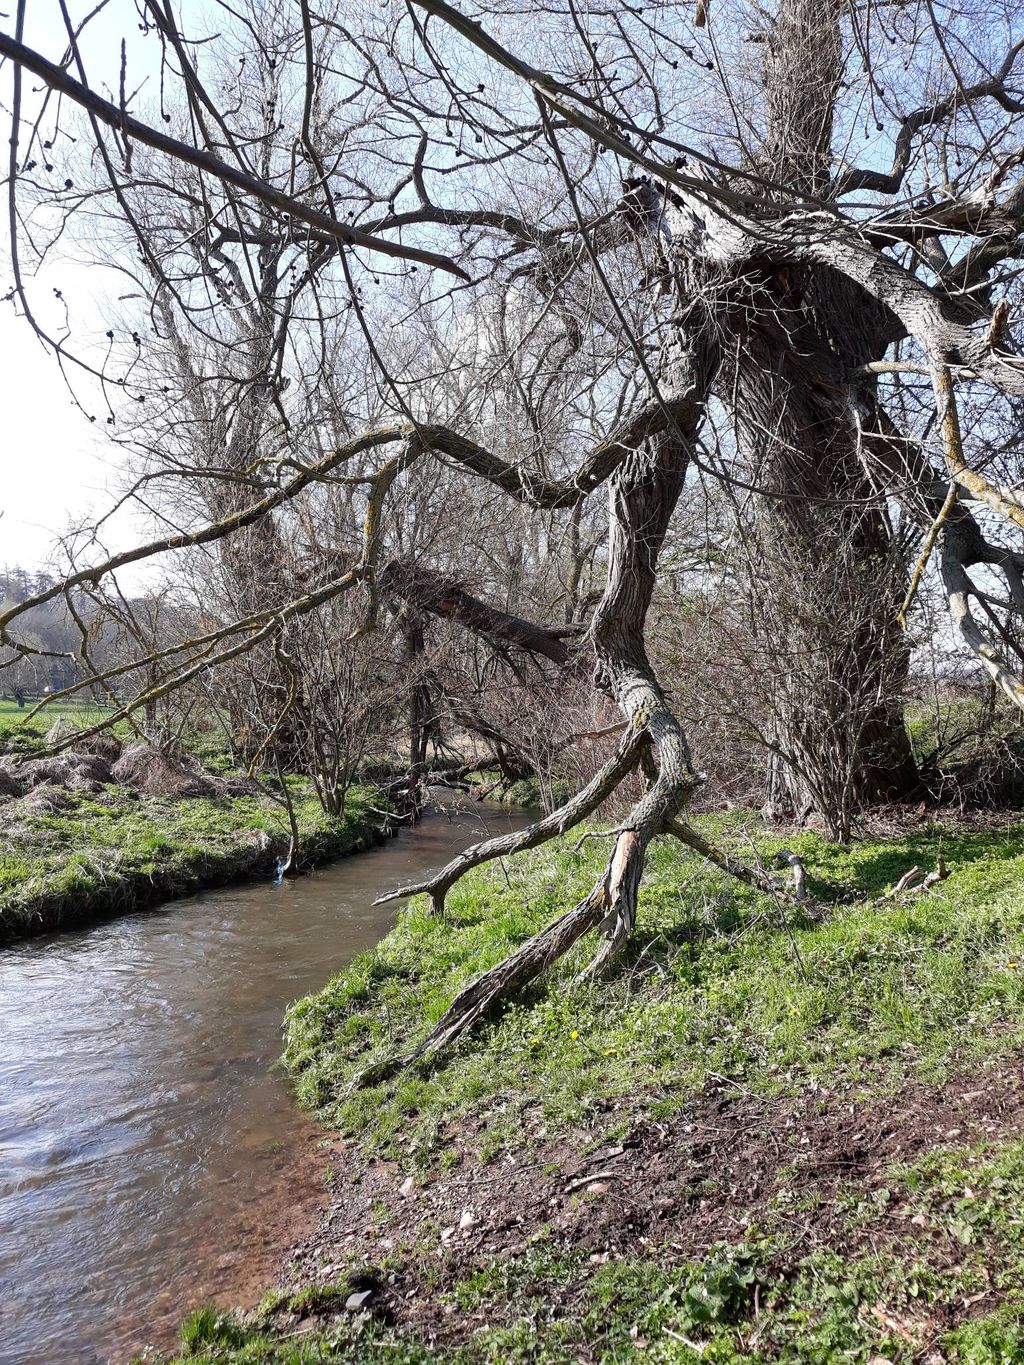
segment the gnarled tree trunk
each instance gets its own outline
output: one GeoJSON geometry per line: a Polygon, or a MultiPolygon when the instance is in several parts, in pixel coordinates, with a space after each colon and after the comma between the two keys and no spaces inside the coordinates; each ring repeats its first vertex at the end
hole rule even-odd
{"type": "MultiPolygon", "coordinates": [[[[817,809],[834,835],[847,839],[855,805],[904,795],[916,785],[916,769],[902,717],[902,695],[910,660],[897,619],[904,593],[903,566],[887,520],[884,498],[864,470],[856,421],[855,371],[884,351],[893,339],[891,314],[854,283],[825,266],[768,266],[745,273],[746,288],[730,315],[731,359],[720,394],[737,405],[737,439],[748,478],[764,489],[756,538],[765,573],[753,587],[769,608],[762,614],[771,646],[788,674],[774,701],[775,752],[770,767],[768,805],[780,813],[800,816],[817,809]]],[[[795,193],[827,197],[831,177],[834,107],[843,77],[842,0],[782,0],[766,38],[763,78],[765,135],[753,168],[791,201],[795,193]]]]}
{"type": "MultiPolygon", "coordinates": [[[[594,617],[591,635],[596,659],[595,684],[612,696],[628,725],[616,755],[581,793],[561,809],[518,834],[500,837],[469,849],[427,881],[389,893],[382,901],[428,890],[436,913],[443,912],[446,891],[471,867],[519,849],[533,847],[571,828],[589,815],[641,763],[651,779],[647,790],[620,824],[605,870],[589,893],[578,904],[460,992],[441,1020],[409,1061],[437,1051],[471,1028],[496,1001],[521,988],[599,924],[607,938],[590,966],[595,971],[625,942],[635,922],[639,887],[650,841],[667,832],[683,838],[688,831],[676,819],[699,784],[684,731],[669,705],[648,658],[643,634],[655,584],[658,558],[685,479],[719,357],[716,328],[697,290],[675,321],[661,371],[673,418],[669,430],[643,440],[619,467],[611,483],[606,587],[594,617]]],[[[361,1079],[380,1079],[379,1068],[361,1079]]]]}
{"type": "Polygon", "coordinates": [[[750,592],[765,654],[779,666],[765,684],[774,748],[769,775],[768,805],[773,814],[802,817],[817,810],[832,835],[846,840],[857,806],[906,794],[918,778],[901,712],[910,654],[898,618],[906,584],[901,548],[892,533],[884,498],[871,481],[862,461],[852,373],[886,346],[885,318],[873,302],[825,267],[760,271],[742,304],[730,310],[730,363],[719,391],[733,395],[739,453],[746,478],[759,490],[756,513],[749,526],[750,592]]]}

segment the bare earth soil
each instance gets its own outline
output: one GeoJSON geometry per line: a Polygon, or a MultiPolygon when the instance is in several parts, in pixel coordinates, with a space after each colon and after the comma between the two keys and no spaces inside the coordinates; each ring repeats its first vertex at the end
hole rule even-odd
{"type": "MultiPolygon", "coordinates": [[[[583,1252],[594,1267],[629,1254],[672,1263],[701,1258],[714,1243],[740,1241],[750,1225],[785,1219],[791,1231],[783,1258],[768,1269],[778,1274],[819,1246],[843,1255],[908,1248],[940,1272],[961,1260],[965,1250],[938,1221],[934,1225],[909,1203],[887,1200],[892,1168],[936,1149],[999,1143],[1024,1132],[1024,1053],[1017,1051],[990,1067],[932,1084],[910,1082],[899,1093],[869,1096],[863,1089],[811,1086],[797,1098],[757,1098],[722,1078],[663,1122],[637,1116],[625,1105],[608,1107],[593,1128],[571,1141],[546,1139],[538,1121],[523,1154],[482,1161],[473,1141],[484,1125],[449,1132],[451,1168],[420,1186],[400,1164],[374,1161],[355,1173],[339,1158],[337,1195],[315,1234],[296,1249],[290,1272],[301,1282],[329,1282],[356,1260],[367,1268],[362,1283],[372,1291],[366,1307],[375,1317],[411,1331],[426,1343],[453,1346],[495,1320],[495,1310],[459,1312],[445,1298],[446,1290],[495,1259],[521,1254],[542,1236],[559,1249],[583,1252]],[[865,1198],[878,1191],[877,1214],[853,1229],[836,1207],[844,1190],[865,1198]],[[794,1196],[794,1212],[785,1215],[786,1198],[794,1196]]],[[[932,1307],[926,1320],[887,1321],[882,1325],[914,1345],[914,1359],[940,1361],[931,1345],[951,1328],[996,1306],[992,1292],[932,1307]]],[[[580,1361],[598,1358],[581,1342],[580,1361]]],[[[573,1314],[572,1289],[560,1311],[573,1314]]]]}

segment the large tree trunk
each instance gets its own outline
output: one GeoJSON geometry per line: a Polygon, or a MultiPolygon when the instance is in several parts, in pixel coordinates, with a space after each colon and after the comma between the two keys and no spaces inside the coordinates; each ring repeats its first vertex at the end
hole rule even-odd
{"type": "MultiPolygon", "coordinates": [[[[738,446],[749,478],[765,490],[758,520],[759,557],[769,548],[769,567],[784,566],[785,572],[765,572],[756,586],[768,609],[762,615],[776,636],[768,641],[790,674],[774,709],[776,749],[771,766],[769,804],[782,813],[801,815],[814,808],[824,816],[833,834],[848,836],[851,805],[903,795],[917,782],[915,766],[903,722],[901,699],[910,659],[897,619],[903,595],[902,573],[881,494],[872,486],[860,458],[851,373],[883,352],[891,339],[889,315],[861,289],[828,268],[768,268],[748,275],[730,320],[734,343],[721,394],[736,401],[738,446]],[[805,591],[794,600],[794,585],[802,582],[805,591]]],[[[763,77],[765,140],[754,160],[756,172],[785,188],[784,195],[827,195],[832,168],[833,110],[843,73],[842,0],[781,0],[766,41],[763,77]]]]}
{"type": "Polygon", "coordinates": [[[904,565],[889,523],[884,498],[871,483],[860,456],[850,373],[885,348],[885,319],[860,292],[824,270],[765,270],[754,281],[750,306],[732,309],[734,343],[721,392],[731,394],[736,407],[737,442],[745,476],[759,489],[756,514],[748,526],[754,615],[762,634],[761,648],[779,667],[766,673],[766,697],[774,746],[769,775],[768,805],[773,814],[802,817],[817,810],[834,836],[846,839],[856,806],[905,794],[916,784],[916,770],[901,712],[910,654],[897,618],[905,589],[904,565]]]}
{"type": "MultiPolygon", "coordinates": [[[[303,688],[301,652],[286,640],[281,658],[269,642],[249,652],[229,678],[225,701],[233,733],[242,757],[248,764],[274,758],[288,772],[307,771],[312,759],[310,737],[313,729],[303,688]],[[280,659],[287,658],[287,669],[280,659]]],[[[224,543],[222,554],[223,586],[230,599],[231,611],[240,618],[266,611],[269,603],[286,603],[297,594],[296,582],[285,545],[272,516],[268,516],[224,543]]],[[[227,495],[209,499],[216,520],[236,513],[244,502],[245,488],[226,483],[227,495]]]]}
{"type": "MultiPolygon", "coordinates": [[[[165,327],[170,359],[177,371],[189,420],[188,434],[182,437],[196,471],[195,486],[213,521],[224,521],[249,505],[253,498],[252,474],[265,443],[268,420],[279,397],[279,381],[274,374],[274,356],[282,335],[277,297],[280,281],[278,251],[267,249],[259,253],[258,289],[253,290],[234,262],[222,253],[207,262],[215,281],[219,270],[229,275],[236,290],[238,335],[232,351],[234,377],[221,388],[203,382],[167,292],[158,285],[154,302],[165,327]]],[[[303,692],[301,651],[287,651],[287,669],[272,644],[260,646],[230,671],[224,699],[232,732],[242,758],[249,764],[272,757],[288,771],[301,770],[309,761],[311,723],[303,692]]],[[[249,617],[296,596],[295,567],[280,527],[272,513],[220,542],[221,588],[235,617],[249,617]]]]}
{"type": "Polygon", "coordinates": [[[423,616],[414,609],[406,609],[402,614],[401,624],[405,648],[405,663],[408,673],[408,703],[409,757],[406,781],[407,813],[414,821],[419,819],[423,809],[428,747],[432,732],[432,708],[429,688],[422,674],[425,650],[425,634],[423,616]]]}

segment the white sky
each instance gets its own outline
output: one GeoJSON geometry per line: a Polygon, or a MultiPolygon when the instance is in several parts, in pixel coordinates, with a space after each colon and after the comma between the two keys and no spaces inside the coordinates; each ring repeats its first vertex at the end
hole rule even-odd
{"type": "Polygon", "coordinates": [[[44,349],[24,319],[16,317],[10,303],[0,313],[0,410],[3,414],[3,472],[0,483],[0,564],[20,564],[29,569],[44,567],[51,556],[55,541],[72,519],[81,520],[89,511],[102,509],[109,500],[105,495],[119,452],[103,443],[102,436],[75,407],[54,358],[44,349]]]}
{"type": "MultiPolygon", "coordinates": [[[[93,425],[75,408],[56,362],[9,303],[0,305],[0,411],[3,415],[3,472],[0,482],[0,565],[19,563],[29,569],[46,567],[60,533],[108,507],[123,454],[106,439],[105,414],[88,379],[82,383],[83,401],[96,407],[97,421],[93,425]]],[[[160,47],[154,38],[141,36],[131,0],[117,0],[88,24],[82,47],[91,82],[99,88],[118,85],[121,35],[127,42],[128,88],[142,87],[134,105],[141,112],[155,89],[160,47]]],[[[88,336],[102,335],[106,299],[117,296],[120,281],[97,267],[64,263],[48,268],[45,277],[25,280],[31,303],[45,325],[59,335],[64,319],[53,298],[53,287],[59,284],[72,314],[72,338],[80,347],[88,336]]],[[[61,52],[66,41],[58,0],[33,0],[27,8],[26,41],[51,57],[61,52]]],[[[135,542],[146,528],[139,516],[126,515],[104,532],[107,548],[118,549],[135,542]]],[[[12,283],[8,257],[6,214],[0,207],[0,298],[12,283]]],[[[9,121],[9,75],[0,71],[0,128],[9,121]]],[[[205,0],[180,0],[178,11],[188,21],[208,10],[205,0]]],[[[95,8],[92,0],[73,0],[71,8],[76,19],[95,8]]]]}
{"type": "MultiPolygon", "coordinates": [[[[46,567],[55,552],[57,539],[74,522],[80,524],[108,508],[123,454],[105,438],[104,409],[98,405],[95,388],[83,376],[80,383],[84,401],[96,407],[97,423],[91,424],[75,406],[57,363],[12,303],[0,304],[0,411],[2,418],[0,500],[0,566],[19,564],[30,570],[46,567]]],[[[26,259],[25,287],[33,310],[50,333],[59,336],[63,330],[64,311],[53,300],[53,287],[60,286],[72,318],[72,337],[81,352],[82,337],[98,332],[105,313],[104,300],[117,294],[115,278],[94,267],[59,262],[34,279],[26,259]]],[[[84,51],[91,78],[102,88],[105,75],[116,83],[122,32],[129,43],[130,86],[137,85],[155,69],[157,45],[140,39],[123,0],[88,26],[84,51]]],[[[27,8],[26,41],[51,58],[61,53],[65,41],[63,23],[56,0],[34,0],[27,8]]],[[[104,531],[107,548],[120,549],[135,542],[144,528],[138,516],[124,515],[104,531]]],[[[0,216],[0,298],[8,292],[12,280],[4,183],[0,216]]],[[[10,82],[7,70],[0,74],[0,122],[6,142],[10,116],[10,82]]],[[[71,6],[76,19],[94,7],[80,6],[71,6]]],[[[196,8],[195,0],[186,0],[185,11],[196,8]]],[[[27,95],[38,83],[26,83],[27,95]]]]}

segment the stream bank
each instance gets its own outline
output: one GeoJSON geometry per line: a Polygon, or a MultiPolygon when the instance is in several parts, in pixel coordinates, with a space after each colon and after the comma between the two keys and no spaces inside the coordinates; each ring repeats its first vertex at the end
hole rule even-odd
{"type": "MultiPolygon", "coordinates": [[[[205,756],[219,771],[211,771],[187,753],[174,756],[106,732],[75,742],[76,730],[59,719],[46,735],[26,723],[0,727],[0,945],[24,937],[82,925],[202,890],[272,873],[289,852],[291,831],[283,789],[274,780],[263,784],[232,770],[227,752],[212,749],[205,756]],[[53,755],[47,747],[72,740],[72,747],[53,755]]],[[[389,801],[372,786],[350,788],[342,816],[325,814],[308,780],[285,778],[299,837],[301,870],[372,847],[395,831],[395,818],[389,801]]]]}
{"type": "Polygon", "coordinates": [[[278,1067],[282,1016],[291,1002],[322,986],[332,972],[377,942],[393,922],[393,910],[371,904],[382,887],[399,885],[439,865],[476,838],[515,826],[518,817],[477,807],[432,815],[380,846],[297,879],[239,884],[96,925],[10,944],[0,954],[0,1361],[5,1365],[101,1365],[111,1357],[120,1362],[147,1343],[170,1350],[183,1313],[198,1303],[253,1303],[291,1245],[310,1230],[329,1198],[334,1140],[296,1107],[290,1081],[278,1067]]]}
{"type": "MultiPolygon", "coordinates": [[[[599,981],[578,979],[593,944],[585,945],[433,1067],[402,1073],[391,1083],[352,1093],[350,1079],[385,1056],[411,1051],[464,981],[496,961],[591,886],[604,851],[572,839],[473,874],[451,892],[442,919],[413,902],[382,942],[288,1014],[285,1056],[304,1100],[343,1144],[335,1191],[318,1233],[302,1244],[255,1314],[196,1313],[183,1325],[183,1359],[227,1365],[427,1365],[565,1365],[894,1363],[901,1365],[1020,1365],[1024,1354],[1024,919],[1024,834],[1017,813],[977,829],[916,819],[843,850],[807,832],[784,840],[805,862],[812,891],[855,884],[865,893],[814,921],[724,879],[700,860],[665,843],[653,850],[635,941],[599,981]],[[912,865],[932,866],[941,848],[951,876],[922,894],[890,892],[912,865]]],[[[705,831],[736,853],[768,862],[782,841],[747,815],[704,820],[705,831]]]]}

